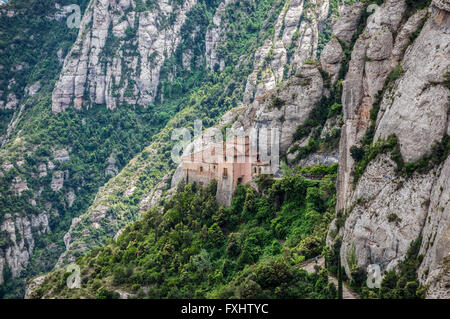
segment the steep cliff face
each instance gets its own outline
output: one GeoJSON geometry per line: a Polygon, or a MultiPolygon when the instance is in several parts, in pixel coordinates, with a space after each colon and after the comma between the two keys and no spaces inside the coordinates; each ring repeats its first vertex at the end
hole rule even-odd
{"type": "Polygon", "coordinates": [[[196,0],[180,1],[160,1],[144,4],[140,0],[138,8],[135,1],[131,0],[112,1],[106,0],[97,0],[90,3],[82,20],[78,38],[67,57],[59,80],[52,95],[52,112],[60,112],[73,103],[74,107],[79,109],[84,105],[106,104],[108,108],[113,109],[122,104],[147,106],[155,100],[160,82],[160,71],[164,61],[171,57],[180,42],[180,30],[186,19],[186,13],[196,4],[196,0]]]}
{"type": "Polygon", "coordinates": [[[319,28],[329,15],[329,1],[316,0],[310,1],[305,5],[305,1],[301,0],[295,0],[291,1],[287,1],[275,25],[275,30],[273,38],[266,41],[257,51],[254,58],[254,70],[248,78],[243,103],[251,103],[255,98],[273,89],[284,80],[295,74],[297,69],[301,67],[306,60],[317,56],[317,50],[319,34],[319,28]]]}
{"type": "Polygon", "coordinates": [[[409,245],[421,235],[423,239],[420,251],[424,258],[418,272],[419,281],[428,286],[428,297],[450,298],[448,288],[449,228],[448,212],[450,208],[448,188],[450,160],[441,156],[448,153],[448,144],[444,138],[449,135],[450,88],[445,83],[450,67],[450,32],[450,14],[447,1],[434,1],[430,7],[414,13],[405,1],[387,0],[368,20],[366,27],[354,45],[348,73],[343,84],[343,97],[344,122],[340,144],[337,211],[340,216],[331,227],[327,241],[330,245],[334,239],[342,238],[341,261],[349,276],[353,265],[349,262],[355,257],[359,266],[366,267],[370,264],[379,264],[382,269],[390,270],[405,258],[409,245]],[[390,152],[374,150],[393,135],[397,138],[397,155],[391,159],[390,152]],[[440,154],[440,160],[430,164],[426,161],[437,152],[436,142],[440,142],[444,152],[440,154]],[[406,174],[402,173],[402,162],[406,162],[406,174]]]}

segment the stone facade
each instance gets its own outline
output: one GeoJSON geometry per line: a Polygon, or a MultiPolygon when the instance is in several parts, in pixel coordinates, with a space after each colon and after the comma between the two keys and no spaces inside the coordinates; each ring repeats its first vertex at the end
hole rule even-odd
{"type": "Polygon", "coordinates": [[[252,146],[248,137],[243,138],[237,138],[230,142],[215,143],[204,149],[182,158],[182,166],[183,170],[182,177],[187,183],[191,182],[195,182],[202,186],[206,186],[214,179],[218,182],[217,191],[217,199],[220,205],[230,206],[233,194],[239,182],[245,184],[251,182],[257,175],[264,174],[271,174],[271,168],[270,163],[261,161],[255,147],[252,146]]]}

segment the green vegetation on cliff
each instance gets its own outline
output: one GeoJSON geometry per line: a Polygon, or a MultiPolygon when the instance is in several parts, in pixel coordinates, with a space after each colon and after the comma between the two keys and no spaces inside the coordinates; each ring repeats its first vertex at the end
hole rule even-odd
{"type": "Polygon", "coordinates": [[[176,193],[159,207],[155,207],[146,213],[142,219],[128,226],[116,241],[110,240],[108,245],[93,250],[89,255],[79,258],[76,263],[81,267],[81,289],[68,289],[66,285],[68,274],[62,269],[49,274],[42,285],[34,291],[33,297],[68,297],[113,298],[118,296],[117,291],[124,291],[141,298],[232,298],[336,298],[336,288],[328,281],[326,269],[310,275],[300,267],[302,262],[321,253],[329,223],[332,219],[335,203],[335,183],[337,166],[288,171],[289,175],[278,180],[267,178],[258,178],[259,191],[243,184],[237,188],[231,207],[219,207],[215,201],[216,185],[215,181],[203,189],[194,184],[180,184],[176,193]],[[318,178],[312,181],[301,175],[318,178]]]}

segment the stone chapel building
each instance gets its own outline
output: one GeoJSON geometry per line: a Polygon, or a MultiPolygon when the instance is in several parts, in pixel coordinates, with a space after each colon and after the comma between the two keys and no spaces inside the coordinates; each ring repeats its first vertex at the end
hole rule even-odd
{"type": "Polygon", "coordinates": [[[257,175],[264,174],[271,175],[271,162],[262,162],[256,148],[251,146],[249,137],[239,137],[229,141],[212,144],[204,149],[191,154],[182,158],[182,179],[188,183],[195,182],[201,186],[207,186],[214,178],[217,182],[217,199],[219,204],[228,206],[231,205],[232,196],[239,182],[245,184],[251,182],[257,175]]]}

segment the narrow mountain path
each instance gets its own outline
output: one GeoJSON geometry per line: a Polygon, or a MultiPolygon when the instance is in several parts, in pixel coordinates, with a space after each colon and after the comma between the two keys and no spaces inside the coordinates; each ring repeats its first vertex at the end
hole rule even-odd
{"type": "MultiPolygon", "coordinates": [[[[302,264],[301,267],[307,271],[309,273],[314,273],[315,271],[314,266],[317,265],[323,267],[321,268],[325,268],[325,261],[323,256],[318,256],[318,261],[316,265],[314,258],[307,261],[302,264]]],[[[343,299],[360,299],[359,295],[352,290],[344,283],[343,284],[343,299]]],[[[331,276],[328,276],[329,280],[335,284],[336,288],[338,287],[338,281],[335,277],[331,276]]]]}

